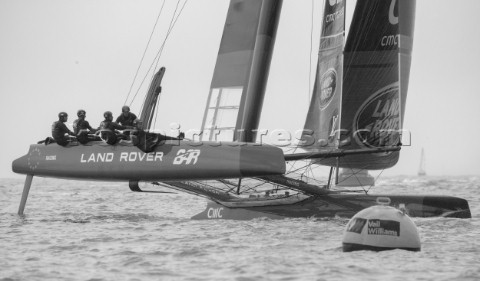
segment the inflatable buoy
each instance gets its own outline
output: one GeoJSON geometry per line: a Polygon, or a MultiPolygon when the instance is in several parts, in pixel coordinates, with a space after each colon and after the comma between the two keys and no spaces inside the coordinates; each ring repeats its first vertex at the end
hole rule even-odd
{"type": "Polygon", "coordinates": [[[366,250],[379,251],[397,249],[401,249],[413,251],[420,251],[421,247],[420,238],[415,224],[405,212],[396,208],[384,205],[380,205],[367,208],[356,214],[348,223],[344,232],[343,241],[343,252],[349,252],[359,250],[366,250]]]}

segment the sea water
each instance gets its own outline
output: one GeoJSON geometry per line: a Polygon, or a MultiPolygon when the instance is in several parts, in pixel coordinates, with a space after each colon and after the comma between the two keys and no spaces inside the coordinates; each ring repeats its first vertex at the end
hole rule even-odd
{"type": "Polygon", "coordinates": [[[206,205],[205,199],[187,194],[148,194],[131,192],[126,183],[86,182],[34,178],[24,216],[17,215],[24,179],[0,179],[0,280],[384,280],[480,280],[480,177],[394,177],[380,179],[373,191],[379,193],[450,195],[468,199],[473,219],[433,218],[415,218],[422,242],[421,252],[397,250],[378,252],[363,251],[346,253],[342,251],[342,235],[348,219],[340,218],[320,219],[306,218],[277,220],[257,219],[246,221],[218,220],[191,221],[190,217],[203,210],[206,205]]]}

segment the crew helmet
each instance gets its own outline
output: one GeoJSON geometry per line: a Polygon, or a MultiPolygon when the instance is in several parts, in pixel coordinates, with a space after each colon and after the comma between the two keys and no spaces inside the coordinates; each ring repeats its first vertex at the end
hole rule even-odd
{"type": "Polygon", "coordinates": [[[129,106],[125,105],[123,106],[122,107],[122,112],[130,112],[130,110],[129,106]]]}
{"type": "Polygon", "coordinates": [[[113,118],[112,112],[110,111],[106,111],[106,113],[105,111],[103,115],[107,120],[107,118],[112,117],[113,118]]]}
{"type": "Polygon", "coordinates": [[[59,118],[66,117],[68,117],[68,114],[65,112],[60,112],[58,115],[59,118]]]}
{"type": "Polygon", "coordinates": [[[82,109],[81,109],[77,111],[77,115],[78,117],[85,116],[86,115],[86,111],[82,109]]]}

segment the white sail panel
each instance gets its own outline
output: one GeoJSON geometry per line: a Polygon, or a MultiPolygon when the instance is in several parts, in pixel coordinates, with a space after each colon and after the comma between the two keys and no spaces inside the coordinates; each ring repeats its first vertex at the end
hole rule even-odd
{"type": "Polygon", "coordinates": [[[231,141],[233,138],[243,89],[240,86],[235,88],[217,88],[211,90],[211,97],[207,111],[203,133],[203,140],[216,141],[231,141]]]}

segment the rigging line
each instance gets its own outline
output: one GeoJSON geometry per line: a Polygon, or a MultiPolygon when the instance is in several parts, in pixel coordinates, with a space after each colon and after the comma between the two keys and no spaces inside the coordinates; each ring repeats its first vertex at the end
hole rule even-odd
{"type": "MultiPolygon", "coordinates": [[[[297,174],[299,176],[303,173],[298,171],[303,171],[303,169],[305,169],[311,165],[311,163],[307,163],[309,164],[306,164],[300,167],[293,170],[288,171],[288,172],[285,173],[285,175],[293,174],[297,174]]],[[[291,168],[293,169],[293,167],[291,168]]]]}
{"type": "MultiPolygon", "coordinates": [[[[367,170],[367,174],[368,173],[368,169],[366,168],[370,165],[366,164],[362,167],[364,168],[358,169],[358,173],[357,171],[356,173],[350,164],[349,166],[347,161],[345,164],[348,165],[348,170],[349,168],[352,172],[352,174],[345,179],[340,182],[340,181],[337,183],[341,183],[345,181],[346,181],[352,177],[356,177],[355,178],[360,185],[360,187],[367,195],[368,191],[367,189],[366,191],[360,180],[357,176],[362,170],[367,170]]],[[[372,187],[371,185],[369,189],[372,187]]],[[[338,182],[338,177],[337,180],[338,182]]]]}
{"type": "Polygon", "coordinates": [[[315,182],[319,182],[315,177],[315,173],[313,163],[308,169],[308,173],[306,177],[307,177],[308,182],[315,181],[315,182]]]}
{"type": "Polygon", "coordinates": [[[153,69],[157,69],[160,58],[163,52],[164,47],[166,43],[166,40],[169,36],[173,28],[181,14],[188,0],[187,0],[183,3],[182,7],[178,13],[178,16],[177,13],[178,7],[180,3],[180,0],[178,0],[177,3],[174,13],[174,16],[171,21],[169,27],[164,44],[163,43],[159,52],[155,68],[153,69]],[[176,18],[175,16],[176,14],[176,18]]]}
{"type": "MultiPolygon", "coordinates": [[[[176,22],[180,16],[183,9],[183,8],[188,1],[188,0],[184,3],[184,4],[179,14],[175,20],[174,19],[173,24],[169,29],[161,46],[159,52],[158,50],[157,54],[151,64],[148,71],[147,72],[138,88],[130,104],[132,104],[134,99],[135,99],[139,92],[142,86],[149,74],[155,64],[155,61],[161,56],[161,52],[162,52],[168,38],[175,25],[176,22]]],[[[175,18],[175,13],[172,18],[172,19],[175,18]]],[[[152,78],[153,80],[153,75],[152,78]]]]}
{"type": "MultiPolygon", "coordinates": [[[[155,64],[155,59],[157,59],[157,61],[154,69],[157,69],[160,58],[167,41],[168,38],[176,23],[183,11],[188,1],[188,0],[184,2],[182,7],[177,15],[178,6],[180,2],[180,0],[177,3],[175,10],[173,14],[171,22],[170,22],[168,31],[159,51],[158,51],[156,56],[150,67],[149,71],[150,71],[153,65],[154,62],[155,64]]],[[[153,128],[155,128],[158,115],[158,107],[155,112],[155,114],[153,128]]],[[[155,74],[155,70],[152,74],[151,80],[153,80],[155,74]]],[[[148,75],[148,71],[142,82],[142,85],[148,75]]],[[[140,89],[139,87],[135,96],[137,95],[140,89]]],[[[157,99],[157,103],[159,103],[160,99],[157,99]]],[[[142,106],[142,108],[144,104],[146,100],[145,99],[142,106]]]]}
{"type": "Polygon", "coordinates": [[[268,184],[273,185],[271,182],[263,180],[263,179],[256,178],[256,179],[261,182],[250,187],[248,186],[241,192],[242,194],[253,190],[255,192],[264,192],[262,191],[258,191],[257,188],[268,184]]]}
{"type": "MultiPolygon", "coordinates": [[[[305,172],[303,172],[299,174],[296,175],[302,178],[300,179],[306,182],[306,183],[310,183],[313,182],[318,185],[320,185],[324,182],[317,179],[316,178],[314,173],[314,169],[319,168],[319,166],[314,166],[314,164],[310,163],[300,169],[304,168],[310,172],[307,173],[309,174],[305,176],[305,172]],[[307,180],[303,180],[304,178],[307,180]],[[311,168],[314,167],[316,168],[311,168]]],[[[294,171],[293,173],[295,173],[294,171]]]]}
{"type": "MultiPolygon", "coordinates": [[[[383,169],[377,176],[375,179],[375,183],[376,182],[386,169],[383,169]]],[[[367,191],[366,189],[366,194],[368,194],[369,190],[374,186],[370,186],[368,189],[367,191]]],[[[389,164],[391,167],[391,165],[394,161],[392,158],[390,162],[389,160],[389,164]]]]}
{"type": "MultiPolygon", "coordinates": [[[[183,5],[180,11],[174,20],[170,22],[169,28],[164,42],[162,45],[158,55],[158,58],[155,67],[153,68],[157,70],[160,59],[162,53],[167,40],[173,28],[181,14],[183,10],[183,9],[188,1],[189,0],[186,0],[183,5]]],[[[153,127],[155,128],[158,115],[158,110],[156,110],[154,119],[154,123],[153,127]]],[[[177,4],[174,13],[174,15],[176,15],[180,1],[180,0],[176,2],[178,3],[177,4]]],[[[152,78],[153,80],[155,70],[152,74],[152,78]]],[[[158,98],[157,103],[159,103],[159,99],[158,98]]]]}
{"type": "MultiPolygon", "coordinates": [[[[154,61],[157,60],[156,64],[152,73],[151,81],[154,79],[155,75],[155,70],[157,69],[161,54],[162,53],[167,40],[170,33],[176,20],[174,22],[174,19],[178,9],[179,0],[174,11],[171,21],[170,21],[168,30],[165,38],[163,43],[162,44],[160,49],[156,56],[155,55],[154,61]]],[[[159,110],[155,110],[155,114],[154,119],[153,128],[155,128],[159,110]]],[[[146,98],[142,105],[142,109],[146,100],[146,98]]],[[[157,99],[157,104],[159,103],[159,99],[157,99]]],[[[148,71],[145,77],[148,76],[148,71]]],[[[151,64],[149,72],[152,66],[151,64]]],[[[179,14],[177,17],[178,18],[179,14]]]]}
{"type": "MultiPolygon", "coordinates": [[[[180,0],[178,0],[177,3],[176,7],[169,24],[169,29],[168,27],[167,33],[163,41],[159,51],[157,51],[157,53],[152,62],[142,81],[137,89],[137,90],[130,104],[132,104],[139,92],[142,86],[149,74],[152,69],[152,67],[159,56],[159,53],[163,50],[163,46],[164,46],[172,27],[172,23],[174,20],[178,6],[180,0]]],[[[151,77],[151,81],[152,81],[155,74],[154,70],[151,77]]],[[[146,100],[146,96],[142,104],[142,108],[143,108],[146,100]]],[[[156,69],[157,65],[156,65],[154,69],[156,69]]],[[[154,126],[155,128],[155,123],[154,126]]]]}
{"type": "MultiPolygon", "coordinates": [[[[369,186],[370,187],[366,190],[364,186],[362,184],[360,180],[357,176],[362,170],[367,170],[367,174],[368,174],[368,170],[369,164],[365,164],[363,167],[363,168],[358,169],[358,172],[354,172],[354,170],[349,164],[348,166],[348,170],[349,168],[352,172],[352,175],[348,176],[347,178],[342,181],[343,182],[349,179],[354,176],[357,181],[360,185],[360,188],[366,193],[364,194],[368,194],[369,190],[374,186],[375,182],[379,177],[381,174],[381,172],[374,180],[374,184],[369,186]]],[[[383,169],[382,174],[383,173],[383,171],[386,169],[383,169]]],[[[340,181],[339,183],[341,183],[340,181]]]]}
{"type": "MultiPolygon", "coordinates": [[[[375,179],[375,183],[381,175],[382,175],[385,170],[384,168],[377,176],[375,179]]],[[[372,184],[366,191],[365,189],[365,193],[368,194],[369,190],[374,186],[372,184]]]]}
{"type": "Polygon", "coordinates": [[[308,164],[304,164],[303,166],[296,169],[292,171],[289,171],[288,175],[289,174],[297,174],[299,176],[301,175],[303,170],[305,169],[309,169],[307,168],[311,166],[309,165],[312,165],[312,163],[306,163],[308,164]]]}
{"type": "MultiPolygon", "coordinates": [[[[177,12],[180,1],[181,0],[178,0],[177,3],[174,13],[174,20],[170,22],[169,28],[164,42],[161,47],[158,54],[158,58],[155,67],[153,68],[157,70],[160,59],[160,58],[163,52],[164,47],[169,36],[178,19],[182,13],[183,10],[188,1],[188,0],[185,1],[182,6],[178,14],[175,19],[175,16],[177,12]]],[[[153,127],[155,128],[159,110],[156,110],[154,119],[154,123],[153,127]]],[[[152,80],[153,80],[155,72],[155,70],[152,74],[152,80]]],[[[157,99],[157,103],[159,103],[159,99],[157,99]]]]}
{"type": "MultiPolygon", "coordinates": [[[[172,29],[172,24],[176,15],[178,7],[180,0],[177,0],[177,4],[171,19],[169,25],[166,36],[165,37],[159,50],[153,60],[152,63],[149,68],[135,94],[134,98],[134,100],[137,95],[148,75],[152,69],[152,67],[155,63],[156,60],[157,62],[154,69],[154,70],[157,68],[158,64],[159,56],[162,52],[168,38],[168,36],[172,29]]],[[[151,81],[152,81],[155,75],[155,71],[153,71],[150,82],[151,81]]],[[[144,100],[143,104],[142,102],[142,107],[143,107],[146,100],[144,100]]],[[[154,126],[155,128],[155,124],[154,122],[154,126]]]]}
{"type": "Polygon", "coordinates": [[[290,173],[294,173],[300,170],[304,169],[310,165],[312,164],[310,163],[307,164],[301,167],[289,172],[290,173]]]}
{"type": "Polygon", "coordinates": [[[139,64],[135,74],[131,85],[129,90],[125,101],[124,104],[127,104],[128,99],[130,95],[135,82],[144,59],[149,46],[159,20],[163,10],[165,4],[165,0],[164,0],[162,4],[161,8],[159,12],[149,38],[146,46],[139,64]]]}

